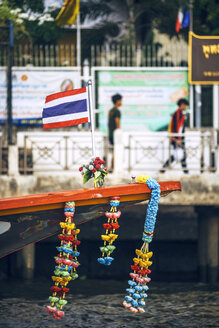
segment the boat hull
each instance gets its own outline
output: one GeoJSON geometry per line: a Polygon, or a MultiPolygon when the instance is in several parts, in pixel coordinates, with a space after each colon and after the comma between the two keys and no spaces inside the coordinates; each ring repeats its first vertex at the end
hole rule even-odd
{"type": "MultiPolygon", "coordinates": [[[[60,230],[59,222],[64,219],[64,213],[63,211],[65,202],[70,201],[74,201],[76,206],[74,221],[76,225],[81,224],[104,215],[105,211],[109,209],[109,201],[111,196],[119,196],[121,209],[150,199],[151,191],[145,184],[128,184],[119,186],[97,188],[74,190],[26,196],[4,199],[0,200],[0,258],[20,249],[27,245],[49,237],[59,232],[60,230]]],[[[180,182],[175,181],[171,182],[160,182],[161,196],[165,196],[173,191],[181,190],[180,182]]]]}

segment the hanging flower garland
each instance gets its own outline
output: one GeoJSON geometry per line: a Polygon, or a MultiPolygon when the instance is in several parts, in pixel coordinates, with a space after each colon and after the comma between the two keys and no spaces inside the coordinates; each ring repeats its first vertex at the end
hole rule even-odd
{"type": "Polygon", "coordinates": [[[99,157],[95,157],[97,158],[92,158],[92,160],[87,164],[79,168],[79,170],[81,173],[83,177],[83,182],[84,184],[91,179],[94,178],[94,183],[95,187],[99,187],[103,186],[104,180],[106,175],[108,174],[107,169],[104,165],[105,165],[105,161],[100,159],[99,157]]]}
{"type": "Polygon", "coordinates": [[[158,208],[158,204],[160,196],[160,187],[156,180],[145,175],[142,175],[137,178],[138,183],[146,183],[151,190],[151,197],[148,206],[145,221],[143,235],[142,239],[143,243],[141,249],[136,249],[136,255],[133,259],[134,264],[130,266],[133,271],[129,274],[131,279],[128,282],[129,288],[126,289],[128,294],[123,302],[123,306],[127,308],[134,313],[141,312],[145,312],[144,308],[143,308],[146,304],[145,300],[147,297],[147,290],[149,289],[147,285],[151,279],[147,276],[152,272],[149,268],[153,262],[149,260],[152,257],[153,253],[149,251],[149,243],[152,241],[158,208]]]}
{"type": "Polygon", "coordinates": [[[111,207],[110,211],[105,212],[105,214],[107,218],[107,223],[104,223],[103,226],[106,230],[104,235],[101,235],[101,238],[104,242],[104,246],[100,247],[100,250],[103,256],[97,259],[100,264],[103,264],[107,266],[111,265],[111,264],[114,259],[114,258],[110,256],[116,248],[116,246],[112,245],[115,240],[116,240],[118,236],[115,232],[120,226],[119,227],[118,221],[117,221],[121,214],[121,212],[117,210],[118,205],[119,207],[120,201],[120,197],[111,197],[110,201],[110,205],[111,207]]]}
{"type": "Polygon", "coordinates": [[[60,222],[60,226],[62,229],[62,233],[57,236],[61,240],[61,245],[57,247],[58,254],[55,258],[56,265],[55,267],[54,276],[52,276],[52,281],[53,279],[55,285],[51,287],[52,295],[48,298],[51,304],[46,307],[47,312],[52,314],[54,319],[59,320],[64,316],[64,311],[61,309],[67,304],[67,300],[65,300],[66,293],[69,293],[69,288],[66,287],[70,280],[74,280],[78,278],[78,275],[76,271],[77,267],[80,265],[77,258],[80,254],[77,249],[77,247],[80,243],[77,237],[81,229],[77,229],[73,220],[75,209],[75,202],[66,202],[64,208],[65,222],[60,222]]]}

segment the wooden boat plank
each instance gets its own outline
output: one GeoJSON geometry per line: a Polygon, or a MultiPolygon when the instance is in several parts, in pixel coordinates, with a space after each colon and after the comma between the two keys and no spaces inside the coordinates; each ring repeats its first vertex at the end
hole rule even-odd
{"type": "MultiPolygon", "coordinates": [[[[113,196],[120,196],[120,202],[135,200],[141,201],[149,199],[151,191],[146,184],[138,184],[134,183],[130,184],[106,187],[74,190],[55,192],[51,193],[39,194],[17,197],[7,198],[0,200],[0,216],[18,213],[33,212],[35,211],[52,209],[63,208],[65,202],[70,201],[74,201],[77,206],[83,206],[95,204],[101,204],[108,202],[109,198],[113,196]]],[[[181,191],[181,185],[179,181],[161,182],[160,181],[161,195],[166,195],[173,191],[181,191]]]]}
{"type": "MultiPolygon", "coordinates": [[[[20,249],[34,242],[50,237],[60,231],[60,222],[64,217],[63,209],[66,201],[75,201],[76,205],[76,214],[73,221],[78,225],[99,217],[103,216],[105,211],[109,209],[109,199],[113,196],[120,196],[120,207],[121,209],[146,200],[151,198],[151,190],[144,184],[127,184],[127,185],[98,188],[65,191],[43,194],[33,195],[4,199],[0,200],[0,258],[20,249]],[[5,228],[8,224],[9,229],[5,228]]],[[[171,182],[160,182],[161,191],[161,195],[165,196],[173,191],[181,190],[180,182],[175,181],[171,182]]]]}

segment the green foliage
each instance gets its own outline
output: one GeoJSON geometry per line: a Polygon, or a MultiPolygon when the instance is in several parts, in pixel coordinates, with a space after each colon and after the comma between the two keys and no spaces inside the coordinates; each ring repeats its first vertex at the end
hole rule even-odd
{"type": "Polygon", "coordinates": [[[83,184],[84,184],[91,179],[92,173],[90,170],[88,170],[84,173],[86,174],[83,174],[83,184]]]}
{"type": "Polygon", "coordinates": [[[193,19],[194,19],[193,28],[194,32],[199,35],[219,35],[219,7],[218,0],[195,0],[194,2],[193,19]]]}
{"type": "MultiPolygon", "coordinates": [[[[88,17],[92,19],[95,19],[100,16],[104,18],[100,29],[95,30],[97,39],[99,40],[99,44],[103,43],[107,36],[110,36],[110,31],[112,31],[112,26],[107,25],[111,17],[119,13],[122,19],[116,23],[110,22],[117,27],[113,36],[118,36],[122,26],[126,25],[126,34],[123,34],[119,41],[122,39],[128,42],[133,42],[141,45],[149,43],[152,41],[152,33],[154,28],[158,29],[159,32],[167,34],[171,38],[178,35],[175,30],[177,14],[180,7],[188,7],[189,1],[187,0],[102,0],[89,0],[89,7],[86,2],[81,1],[81,8],[82,18],[88,17]]],[[[193,0],[193,29],[196,34],[201,35],[218,35],[219,31],[219,11],[218,0],[193,0]]],[[[186,40],[188,37],[188,28],[184,28],[179,32],[186,40]]]]}
{"type": "MultiPolygon", "coordinates": [[[[19,18],[17,13],[12,12],[10,7],[9,6],[7,1],[3,1],[3,2],[0,7],[0,25],[3,26],[8,26],[9,24],[9,20],[13,20],[14,30],[14,34],[15,40],[21,41],[24,40],[30,39],[30,38],[29,34],[25,28],[25,26],[19,22],[19,18]]],[[[6,43],[9,39],[9,32],[6,30],[1,30],[0,39],[1,42],[6,41],[6,43]]]]}
{"type": "MultiPolygon", "coordinates": [[[[153,31],[155,27],[159,32],[167,34],[171,38],[177,35],[175,31],[175,26],[178,9],[182,6],[188,6],[189,1],[185,0],[87,0],[80,0],[80,7],[81,21],[88,19],[92,21],[96,20],[96,27],[82,32],[82,55],[89,58],[90,45],[94,44],[103,45],[108,39],[112,42],[118,42],[125,41],[129,43],[133,42],[141,45],[153,42],[153,31]],[[116,21],[113,17],[117,17],[116,21]]],[[[39,19],[33,20],[23,18],[23,21],[19,20],[19,12],[12,12],[18,8],[24,13],[33,14],[37,13],[39,17],[44,15],[44,0],[3,0],[0,9],[0,25],[7,25],[9,20],[13,20],[15,32],[15,40],[19,41],[28,39],[35,43],[54,43],[59,39],[64,36],[65,30],[56,26],[54,21],[44,21],[39,23],[39,19]]],[[[218,0],[193,0],[193,29],[196,34],[201,35],[219,35],[219,11],[218,0]]],[[[188,37],[188,28],[180,30],[180,35],[183,35],[186,40],[188,37]]],[[[54,19],[61,8],[49,12],[54,19]]],[[[1,41],[6,38],[6,32],[1,33],[1,41]]]]}
{"type": "Polygon", "coordinates": [[[32,10],[30,11],[35,12],[42,13],[43,12],[45,8],[44,5],[44,0],[10,0],[10,7],[14,9],[15,8],[20,8],[24,10],[32,10]]]}
{"type": "MultiPolygon", "coordinates": [[[[55,25],[54,21],[43,20],[44,12],[44,0],[4,0],[0,8],[0,25],[8,25],[9,20],[12,20],[14,23],[14,28],[15,42],[24,41],[30,41],[34,43],[55,43],[59,38],[63,36],[63,30],[55,25]],[[26,14],[27,17],[22,17],[22,14],[26,14]],[[32,15],[32,19],[28,19],[31,17],[32,15]]],[[[51,17],[55,18],[60,9],[51,12],[51,17]]],[[[1,34],[1,41],[8,38],[7,33],[1,34]]]]}
{"type": "Polygon", "coordinates": [[[32,40],[34,44],[38,43],[41,44],[56,43],[57,40],[62,37],[64,33],[63,30],[55,25],[54,22],[45,22],[41,25],[39,25],[37,21],[31,22],[26,20],[25,25],[26,29],[28,30],[32,40]]]}

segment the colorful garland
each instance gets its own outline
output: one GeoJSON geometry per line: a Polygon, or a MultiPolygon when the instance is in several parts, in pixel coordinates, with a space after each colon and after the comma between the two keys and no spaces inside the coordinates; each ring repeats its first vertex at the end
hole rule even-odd
{"type": "Polygon", "coordinates": [[[104,223],[103,226],[106,231],[104,235],[101,235],[101,238],[104,242],[104,246],[100,247],[100,251],[102,252],[102,257],[101,257],[97,259],[100,264],[103,264],[107,266],[111,265],[111,264],[114,259],[114,258],[109,255],[113,254],[111,253],[117,248],[111,244],[116,240],[118,236],[115,232],[120,226],[119,225],[117,219],[121,216],[121,212],[117,210],[118,205],[119,207],[120,201],[120,197],[112,197],[110,200],[110,205],[111,207],[110,212],[105,212],[105,214],[108,219],[107,223],[104,223]],[[108,241],[108,246],[107,244],[108,241]]]}
{"type": "Polygon", "coordinates": [[[149,289],[147,285],[151,280],[148,276],[152,271],[148,268],[152,263],[150,259],[154,253],[149,252],[149,243],[152,241],[158,208],[158,204],[160,196],[160,187],[156,180],[145,175],[137,177],[137,181],[140,183],[146,183],[151,190],[151,197],[148,206],[145,220],[144,229],[142,240],[143,240],[143,244],[140,250],[136,249],[136,257],[133,258],[134,264],[130,266],[133,271],[129,274],[132,279],[128,281],[129,286],[126,290],[128,294],[123,302],[123,306],[127,308],[131,311],[135,313],[140,312],[145,312],[143,307],[146,305],[145,300],[147,297],[146,291],[149,289]]]}
{"type": "Polygon", "coordinates": [[[60,226],[62,229],[62,233],[57,236],[61,241],[61,245],[57,247],[59,253],[55,258],[56,265],[55,267],[54,276],[51,277],[55,284],[56,285],[51,287],[52,295],[48,298],[51,304],[46,307],[47,312],[52,314],[55,319],[60,320],[64,315],[64,311],[62,311],[63,306],[67,304],[67,300],[65,300],[65,295],[69,292],[69,288],[66,287],[70,280],[78,279],[78,275],[75,269],[80,265],[77,259],[80,254],[77,249],[77,247],[81,242],[76,238],[81,229],[77,229],[73,220],[75,209],[75,202],[66,202],[64,210],[65,220],[64,222],[60,222],[60,226]]]}
{"type": "Polygon", "coordinates": [[[83,165],[83,166],[79,168],[79,170],[83,176],[83,183],[85,183],[91,179],[92,178],[94,178],[94,183],[95,187],[100,187],[103,185],[105,177],[108,174],[107,169],[104,165],[105,165],[105,161],[100,159],[99,157],[95,157],[97,158],[92,158],[92,159],[87,165],[83,165]]]}

